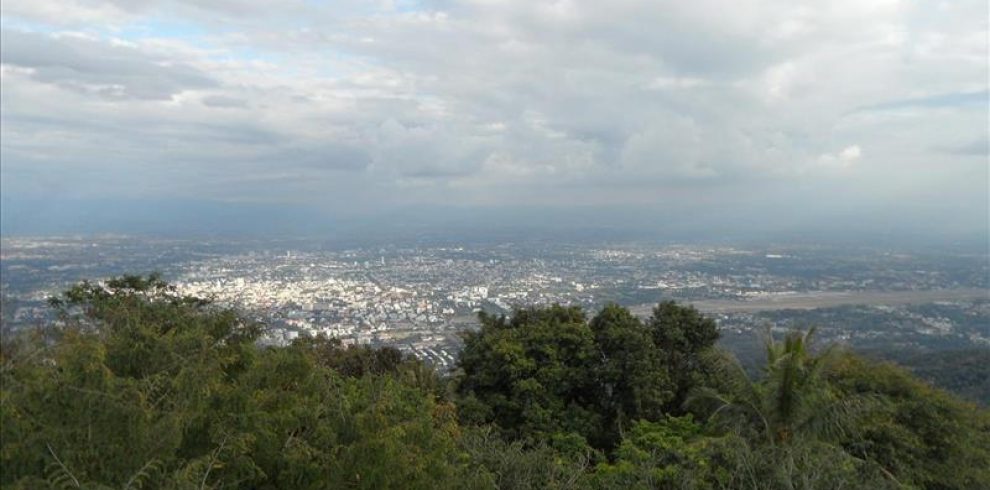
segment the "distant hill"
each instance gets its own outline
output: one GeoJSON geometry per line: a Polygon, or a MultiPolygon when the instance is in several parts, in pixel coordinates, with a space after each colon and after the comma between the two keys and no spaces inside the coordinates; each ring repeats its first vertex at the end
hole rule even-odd
{"type": "Polygon", "coordinates": [[[925,352],[913,350],[897,350],[893,351],[873,350],[862,352],[865,356],[876,359],[889,360],[907,368],[919,377],[937,386],[983,406],[990,406],[990,349],[971,348],[967,349],[932,352],[925,352]]]}

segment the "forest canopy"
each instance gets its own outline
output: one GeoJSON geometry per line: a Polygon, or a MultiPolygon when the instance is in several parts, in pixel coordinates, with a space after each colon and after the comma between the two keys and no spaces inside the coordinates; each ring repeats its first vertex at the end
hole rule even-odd
{"type": "Polygon", "coordinates": [[[156,276],[127,276],[100,283],[82,282],[51,301],[60,321],[34,332],[4,336],[0,358],[0,484],[4,488],[170,489],[235,488],[500,488],[817,489],[848,488],[959,489],[990,488],[990,413],[921,381],[896,365],[869,360],[834,346],[815,346],[813,329],[765,338],[766,360],[759,376],[752,377],[729,355],[717,349],[717,324],[691,307],[664,301],[644,320],[613,304],[590,316],[577,307],[556,306],[518,310],[507,316],[480,315],[481,329],[466,334],[456,371],[446,376],[392,348],[345,347],[332,338],[302,338],[281,348],[257,344],[264,328],[206,300],[183,296],[156,276]]]}

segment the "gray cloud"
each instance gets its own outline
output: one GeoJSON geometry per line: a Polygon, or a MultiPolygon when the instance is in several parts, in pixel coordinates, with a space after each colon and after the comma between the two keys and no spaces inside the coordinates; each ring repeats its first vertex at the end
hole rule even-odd
{"type": "Polygon", "coordinates": [[[864,112],[875,111],[890,111],[904,109],[959,107],[972,106],[978,108],[986,108],[990,102],[990,90],[981,90],[983,91],[962,92],[932,95],[923,97],[915,97],[878,103],[857,109],[864,112]]]}
{"type": "Polygon", "coordinates": [[[696,2],[555,2],[426,2],[400,10],[391,5],[342,2],[332,8],[308,2],[69,2],[60,16],[55,0],[7,1],[3,31],[3,171],[23,192],[36,187],[28,181],[55,171],[79,176],[90,194],[118,194],[128,185],[163,198],[206,192],[228,200],[305,203],[337,209],[438,204],[564,206],[583,204],[669,208],[715,216],[725,206],[758,214],[793,206],[822,213],[831,206],[880,209],[901,201],[923,209],[934,193],[968,210],[987,200],[985,153],[987,94],[987,6],[978,0],[929,5],[893,0],[800,3],[768,0],[745,5],[715,0],[696,2]],[[112,29],[92,28],[103,19],[112,29]]]}
{"type": "Polygon", "coordinates": [[[176,64],[125,45],[115,45],[79,36],[54,37],[49,35],[4,29],[0,46],[0,57],[3,63],[30,70],[30,77],[34,80],[109,98],[168,99],[184,90],[214,87],[217,83],[205,73],[185,64],[176,64]]]}
{"type": "Polygon", "coordinates": [[[208,107],[225,108],[246,108],[248,104],[247,100],[239,98],[220,95],[211,95],[203,98],[202,103],[208,107]]]}
{"type": "Polygon", "coordinates": [[[966,156],[987,157],[990,153],[990,138],[985,136],[969,142],[956,145],[936,148],[936,151],[944,152],[951,155],[966,156]]]}

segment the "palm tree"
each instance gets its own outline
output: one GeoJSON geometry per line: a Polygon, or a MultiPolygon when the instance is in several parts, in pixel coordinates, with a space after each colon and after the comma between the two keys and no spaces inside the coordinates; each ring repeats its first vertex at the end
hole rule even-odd
{"type": "Polygon", "coordinates": [[[689,402],[696,405],[707,402],[712,411],[710,417],[717,423],[726,424],[757,436],[772,445],[788,445],[795,437],[816,439],[831,438],[846,430],[855,414],[863,405],[864,400],[848,398],[841,399],[830,389],[825,376],[839,358],[839,351],[832,346],[817,354],[811,351],[810,347],[815,328],[805,332],[793,331],[787,334],[782,342],[776,341],[768,331],[765,342],[767,358],[763,379],[752,380],[735,358],[722,354],[715,364],[717,368],[718,383],[724,385],[722,390],[707,388],[696,391],[689,402]]]}

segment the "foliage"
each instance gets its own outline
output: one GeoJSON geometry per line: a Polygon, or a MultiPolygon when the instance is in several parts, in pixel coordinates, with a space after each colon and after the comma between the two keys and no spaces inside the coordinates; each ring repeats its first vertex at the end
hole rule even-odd
{"type": "Polygon", "coordinates": [[[543,439],[555,434],[576,434],[586,439],[593,448],[609,451],[617,445],[625,428],[637,419],[660,420],[672,405],[679,409],[678,393],[687,392],[702,378],[700,371],[704,365],[702,353],[711,347],[717,338],[714,322],[703,317],[695,309],[666,302],[659,305],[648,322],[644,323],[623,307],[608,305],[588,323],[579,308],[554,305],[548,308],[519,310],[510,317],[481,315],[481,330],[466,335],[459,365],[462,371],[457,387],[464,421],[475,423],[493,423],[512,439],[528,437],[543,439]]]}
{"type": "Polygon", "coordinates": [[[751,438],[760,438],[766,443],[775,445],[788,444],[796,437],[803,439],[832,439],[849,428],[853,418],[868,408],[869,400],[861,397],[837,397],[825,377],[837,360],[838,351],[830,348],[816,355],[811,352],[810,345],[814,329],[803,332],[790,332],[782,342],[777,342],[768,334],[766,344],[767,359],[763,377],[760,381],[751,380],[735,358],[723,356],[716,365],[723,391],[708,387],[697,389],[692,400],[696,405],[709,402],[713,420],[743,431],[751,438]]]}
{"type": "Polygon", "coordinates": [[[926,352],[910,349],[892,349],[878,350],[862,353],[868,357],[890,360],[907,369],[917,376],[967,400],[981,405],[985,408],[990,408],[990,348],[968,348],[931,352],[926,352]]]}
{"type": "Polygon", "coordinates": [[[557,306],[519,310],[509,317],[481,315],[482,329],[467,335],[455,378],[443,379],[425,365],[390,348],[346,347],[333,339],[305,337],[285,347],[260,347],[256,342],[263,328],[203,299],[184,297],[156,276],[127,276],[102,283],[81,283],[51,302],[60,313],[59,323],[33,333],[4,337],[0,357],[0,484],[3,488],[168,489],[270,488],[731,489],[990,488],[990,413],[930,387],[894,365],[876,363],[833,348],[813,350],[811,331],[766,341],[767,361],[761,378],[749,378],[734,360],[711,348],[718,336],[714,323],[691,308],[662,302],[646,322],[611,304],[588,320],[579,308],[557,306]]]}
{"type": "Polygon", "coordinates": [[[461,441],[461,445],[473,472],[480,477],[484,488],[495,488],[509,490],[575,489],[589,488],[592,481],[589,473],[591,457],[587,452],[561,451],[559,447],[554,447],[545,440],[529,446],[520,441],[507,441],[488,427],[467,428],[461,441]]]}
{"type": "Polygon", "coordinates": [[[423,387],[435,386],[420,365],[388,351],[348,350],[322,338],[284,348],[258,348],[254,342],[260,327],[242,322],[235,314],[198,299],[182,297],[157,278],[126,277],[101,284],[82,283],[52,303],[62,310],[63,326],[3,350],[1,484],[33,488],[43,481],[53,487],[110,488],[433,488],[473,482],[456,444],[459,431],[453,406],[423,387]]]}
{"type": "Polygon", "coordinates": [[[710,368],[706,361],[706,354],[715,344],[719,337],[717,325],[713,319],[704,316],[694,307],[686,307],[671,301],[664,301],[657,305],[647,323],[655,346],[663,361],[668,378],[672,381],[674,395],[666,407],[668,411],[678,413],[692,390],[706,383],[704,372],[710,368]]]}
{"type": "Polygon", "coordinates": [[[556,434],[574,433],[587,438],[601,423],[599,414],[594,411],[597,393],[592,371],[596,355],[594,338],[581,310],[575,307],[567,308],[556,305],[550,308],[521,310],[510,318],[481,315],[481,331],[467,334],[459,365],[464,373],[457,388],[461,398],[463,420],[479,423],[494,422],[509,439],[531,438],[545,440],[556,434]]]}
{"type": "Polygon", "coordinates": [[[901,481],[911,483],[922,488],[947,489],[990,488],[990,412],[958,399],[915,378],[905,370],[892,364],[871,362],[852,355],[843,356],[830,382],[845,396],[859,396],[869,394],[878,400],[878,407],[859,423],[857,437],[846,437],[842,442],[848,451],[877,462],[901,481]]]}
{"type": "Polygon", "coordinates": [[[604,432],[597,438],[601,447],[611,448],[618,444],[624,427],[636,419],[657,420],[662,419],[665,407],[674,396],[669,374],[664,365],[659,351],[652,342],[651,331],[626,309],[612,304],[605,307],[590,323],[599,357],[593,368],[595,374],[598,404],[597,409],[602,415],[604,432]]]}
{"type": "Polygon", "coordinates": [[[601,463],[597,468],[596,477],[600,486],[618,488],[678,488],[690,483],[708,480],[720,481],[727,479],[727,475],[707,472],[711,467],[709,460],[712,455],[711,449],[718,439],[706,437],[703,433],[703,427],[692,420],[691,415],[681,417],[667,417],[658,422],[637,421],[626,434],[616,452],[614,463],[601,463]]]}

